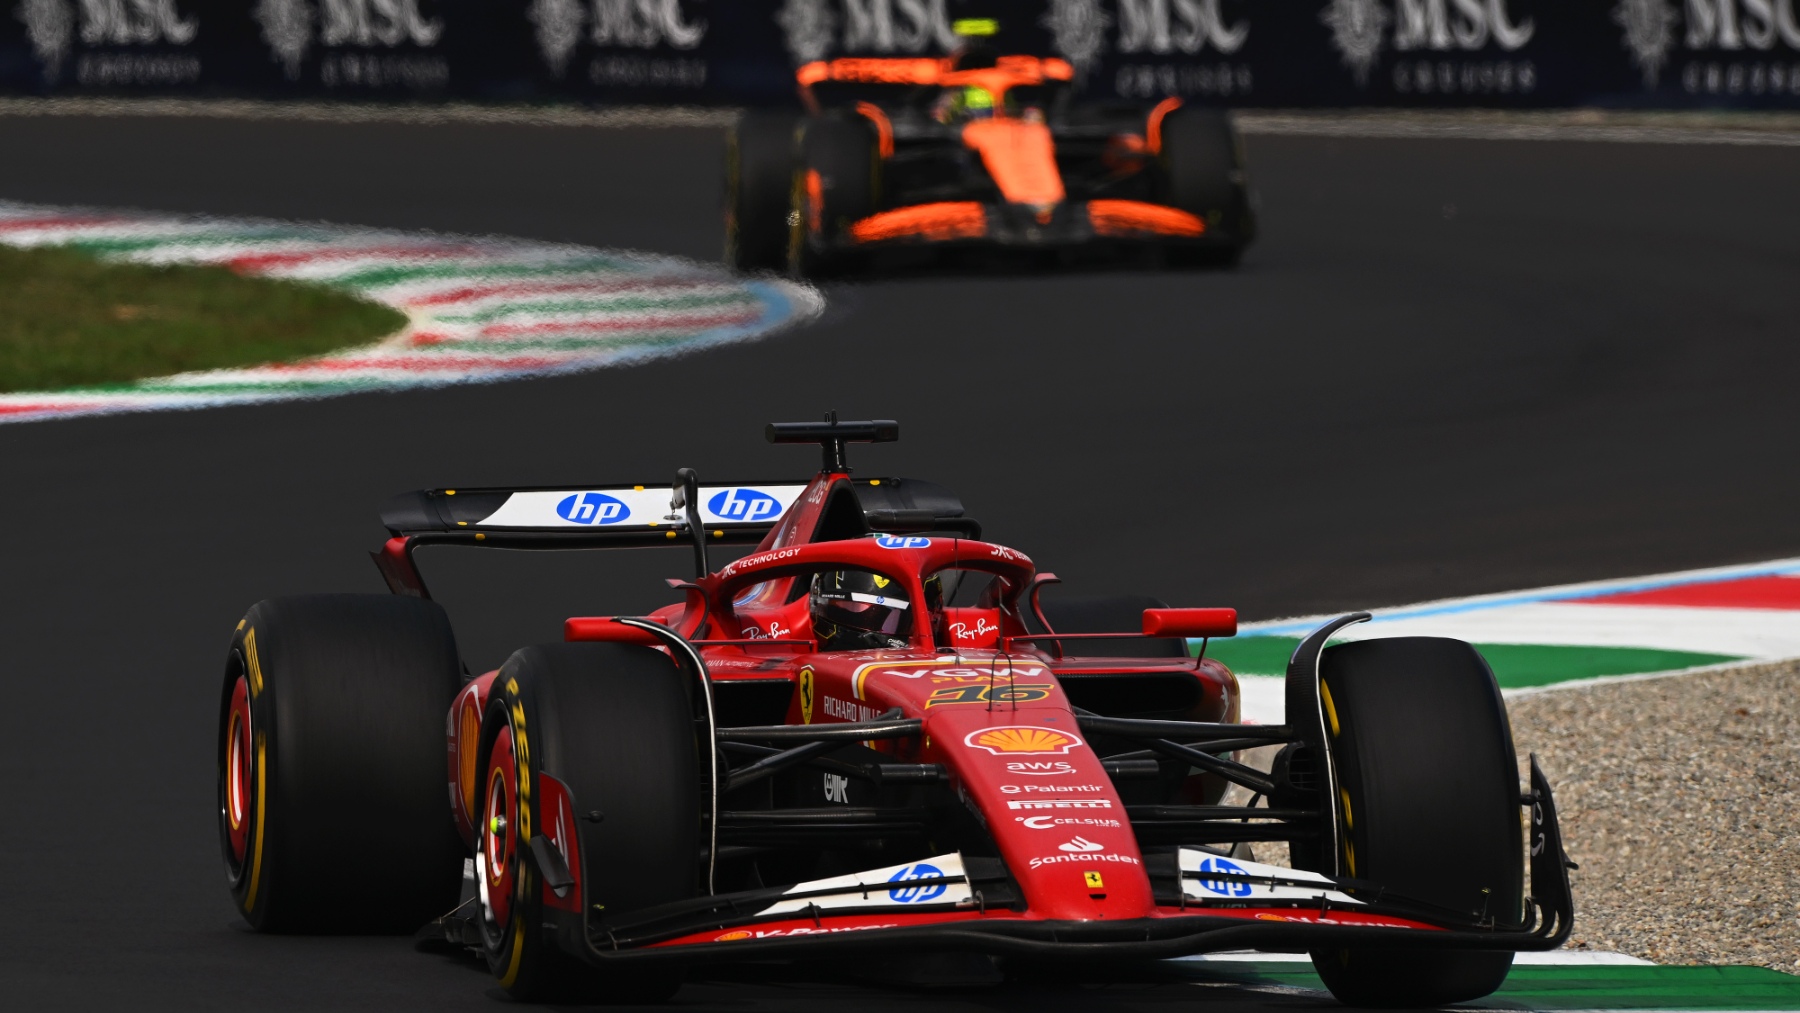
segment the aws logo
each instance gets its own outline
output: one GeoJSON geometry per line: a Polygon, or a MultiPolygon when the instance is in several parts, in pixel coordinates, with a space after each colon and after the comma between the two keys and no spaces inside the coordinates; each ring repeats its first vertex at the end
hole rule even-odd
{"type": "Polygon", "coordinates": [[[729,522],[757,522],[778,516],[782,511],[781,502],[774,497],[753,489],[743,488],[730,488],[715,494],[707,501],[707,510],[721,520],[729,522]]]}
{"type": "Polygon", "coordinates": [[[618,523],[630,518],[630,509],[620,500],[599,492],[574,493],[562,499],[556,506],[556,513],[563,519],[572,523],[586,525],[608,525],[618,523]]]}

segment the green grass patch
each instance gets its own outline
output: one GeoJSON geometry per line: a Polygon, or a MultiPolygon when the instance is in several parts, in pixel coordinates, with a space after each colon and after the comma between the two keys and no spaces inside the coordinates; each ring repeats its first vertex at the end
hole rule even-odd
{"type": "Polygon", "coordinates": [[[140,265],[103,262],[87,252],[68,248],[0,249],[0,391],[37,391],[116,384],[180,372],[259,365],[369,344],[402,328],[403,314],[339,291],[305,283],[242,276],[222,267],[140,265]]]}
{"type": "MultiPolygon", "coordinates": [[[[1758,966],[1736,965],[1515,965],[1502,987],[1490,997],[1469,1004],[1480,1008],[1544,1011],[1573,1010],[1800,1011],[1800,978],[1758,966]]],[[[1234,962],[1189,962],[1183,971],[1197,979],[1325,991],[1310,963],[1234,962]]]]}
{"type": "MultiPolygon", "coordinates": [[[[1522,688],[1595,677],[1663,672],[1735,660],[1737,656],[1640,648],[1544,645],[1476,644],[1503,688],[1522,688]]],[[[1300,641],[1296,637],[1246,636],[1210,641],[1206,652],[1240,674],[1284,675],[1288,658],[1300,641]]]]}

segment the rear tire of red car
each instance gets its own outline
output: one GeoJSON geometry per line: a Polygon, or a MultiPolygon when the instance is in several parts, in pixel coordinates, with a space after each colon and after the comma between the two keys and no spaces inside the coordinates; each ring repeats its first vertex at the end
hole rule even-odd
{"type": "Polygon", "coordinates": [[[455,907],[461,886],[464,854],[445,803],[444,717],[462,679],[455,641],[443,608],[429,601],[383,595],[332,594],[275,598],[253,605],[234,633],[223,684],[218,755],[220,826],[230,889],[239,911],[256,930],[273,932],[406,933],[455,907]]]}
{"type": "Polygon", "coordinates": [[[1163,200],[1202,219],[1209,234],[1223,240],[1223,245],[1207,247],[1171,246],[1167,252],[1170,262],[1177,265],[1232,264],[1255,237],[1255,224],[1240,140],[1224,110],[1183,105],[1169,113],[1162,121],[1159,163],[1162,172],[1163,200]]]}
{"type": "Polygon", "coordinates": [[[589,912],[595,931],[605,931],[608,921],[644,908],[696,896],[700,885],[701,775],[689,687],[667,656],[646,647],[616,644],[543,644],[517,651],[500,670],[483,724],[481,768],[484,772],[476,868],[481,897],[480,925],[485,957],[500,985],[515,998],[528,1001],[656,1002],[669,998],[681,985],[677,972],[616,970],[588,965],[561,947],[581,944],[578,933],[558,938],[550,925],[580,926],[579,913],[553,910],[541,872],[529,854],[531,836],[551,836],[554,816],[544,810],[543,776],[553,777],[567,789],[576,819],[553,831],[577,839],[575,907],[589,912]]]}
{"type": "MultiPolygon", "coordinates": [[[[1433,910],[1502,929],[1520,927],[1525,916],[1519,778],[1508,718],[1497,684],[1484,659],[1469,644],[1449,639],[1416,637],[1366,640],[1327,648],[1321,659],[1322,697],[1341,794],[1342,875],[1383,885],[1385,900],[1398,904],[1417,900],[1433,910]]],[[[1312,952],[1315,969],[1336,998],[1349,1006],[1395,1008],[1433,1007],[1487,996],[1501,986],[1513,962],[1511,951],[1373,949],[1312,952]]]]}
{"type": "Polygon", "coordinates": [[[799,123],[793,114],[779,111],[751,111],[744,114],[729,133],[725,167],[726,221],[726,259],[729,266],[738,271],[782,271],[787,266],[790,204],[799,123]]]}
{"type": "Polygon", "coordinates": [[[873,214],[879,207],[882,162],[876,133],[867,119],[826,116],[807,120],[800,137],[800,161],[791,183],[792,196],[788,254],[788,268],[795,277],[810,277],[847,266],[852,257],[841,251],[827,253],[815,248],[809,237],[837,246],[845,242],[852,223],[873,214]]]}

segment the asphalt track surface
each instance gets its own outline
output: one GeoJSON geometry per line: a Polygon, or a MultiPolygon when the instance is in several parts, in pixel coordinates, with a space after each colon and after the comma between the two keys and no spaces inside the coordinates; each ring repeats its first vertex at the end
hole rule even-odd
{"type": "MultiPolygon", "coordinates": [[[[1151,592],[1181,605],[1235,604],[1253,619],[1800,554],[1800,416],[1792,408],[1800,361],[1800,152],[1792,149],[1253,137],[1249,157],[1263,201],[1264,238],[1236,272],[954,273],[830,289],[827,318],[809,328],[687,359],[549,380],[207,411],[0,426],[6,566],[0,642],[11,700],[0,750],[9,789],[0,845],[0,1001],[15,1009],[486,1009],[494,1002],[486,973],[387,939],[256,937],[237,923],[224,891],[212,814],[216,685],[231,623],[258,597],[315,590],[380,590],[364,552],[379,542],[375,506],[394,490],[442,485],[661,480],[685,464],[707,478],[804,476],[813,456],[760,442],[761,423],[822,413],[902,419],[903,443],[852,451],[863,473],[927,477],[954,487],[990,531],[1082,590],[1151,592]]],[[[718,251],[717,134],[707,131],[0,118],[0,198],[276,217],[579,241],[710,258],[718,251]]],[[[554,637],[561,615],[660,604],[653,577],[684,573],[684,555],[431,560],[474,662],[495,662],[509,645],[554,637]]],[[[851,985],[689,985],[678,1008],[756,1010],[867,1008],[1157,1010],[1194,1005],[1195,985],[1019,986],[954,998],[867,991],[851,985]]],[[[1313,1003],[1221,986],[1204,991],[1218,1010],[1313,1003]]]]}

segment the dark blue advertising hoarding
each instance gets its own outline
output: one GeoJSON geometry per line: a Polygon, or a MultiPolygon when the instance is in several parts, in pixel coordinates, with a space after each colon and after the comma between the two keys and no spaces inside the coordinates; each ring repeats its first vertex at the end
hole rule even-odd
{"type": "Polygon", "coordinates": [[[942,55],[958,45],[953,26],[959,18],[992,18],[1003,50],[1065,57],[1077,68],[1086,95],[1140,100],[1175,95],[1227,105],[1271,107],[1430,106],[1800,107],[1800,0],[0,0],[0,89],[13,94],[171,94],[281,98],[750,105],[792,102],[794,68],[805,62],[845,55],[942,55]]]}

